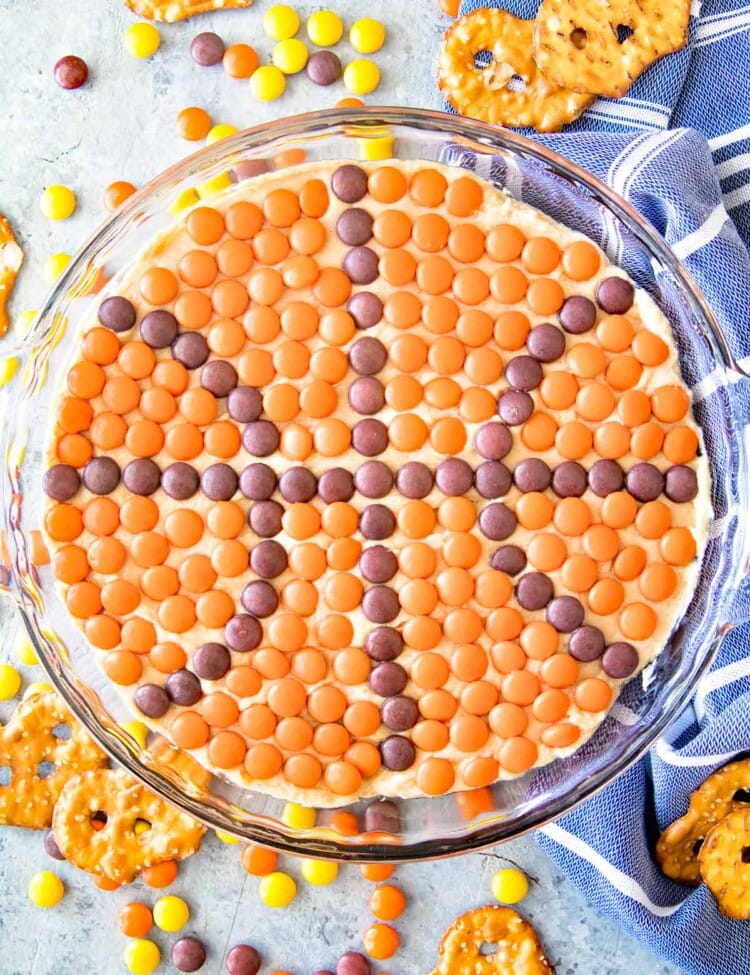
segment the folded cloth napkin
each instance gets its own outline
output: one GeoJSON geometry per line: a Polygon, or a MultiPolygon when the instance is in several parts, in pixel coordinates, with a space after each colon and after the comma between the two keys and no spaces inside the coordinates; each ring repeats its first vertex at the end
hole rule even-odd
{"type": "MultiPolygon", "coordinates": [[[[693,1],[688,49],[652,64],[619,101],[600,99],[562,135],[532,136],[593,172],[621,194],[661,233],[694,277],[713,310],[739,366],[750,370],[750,123],[750,5],[728,0],[693,1]]],[[[745,623],[725,639],[709,672],[703,677],[692,701],[648,755],[605,790],[537,834],[542,848],[556,861],[596,908],[689,975],[750,975],[750,923],[723,919],[705,885],[693,891],[664,878],[653,858],[655,835],[686,810],[690,794],[708,774],[742,752],[750,751],[750,588],[737,594],[731,622],[745,623]]],[[[718,388],[726,381],[709,359],[690,363],[697,409],[707,430],[721,407],[718,388]]],[[[482,6],[502,6],[523,18],[536,16],[538,0],[463,0],[461,15],[482,6]]],[[[721,389],[724,399],[731,394],[736,413],[750,430],[750,381],[744,380],[721,389]]]]}

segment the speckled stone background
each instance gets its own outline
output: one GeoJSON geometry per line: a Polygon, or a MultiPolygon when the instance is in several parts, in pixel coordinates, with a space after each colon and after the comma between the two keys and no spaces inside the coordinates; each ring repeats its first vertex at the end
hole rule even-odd
{"type": "MultiPolygon", "coordinates": [[[[272,43],[261,33],[261,14],[271,0],[258,0],[251,9],[206,15],[178,25],[162,26],[162,47],[149,61],[134,61],[123,50],[122,33],[133,18],[117,0],[0,0],[0,208],[16,227],[27,254],[13,304],[14,313],[37,307],[46,291],[41,269],[45,256],[60,251],[74,252],[105,216],[101,194],[110,181],[121,178],[140,184],[189,152],[190,146],[175,135],[174,116],[190,103],[204,106],[216,121],[243,127],[286,114],[332,105],[345,94],[342,86],[318,90],[303,77],[292,78],[284,99],[266,106],[252,102],[246,82],[228,79],[219,68],[199,69],[188,56],[188,42],[200,30],[216,29],[229,42],[248,41],[267,59],[272,43]],[[37,204],[44,185],[61,182],[75,188],[79,204],[75,216],[56,225],[44,219],[37,204]],[[89,83],[77,92],[62,91],[52,81],[53,62],[66,53],[80,54],[90,66],[89,83]]],[[[538,851],[529,837],[493,851],[448,861],[400,867],[396,876],[409,895],[408,909],[397,923],[404,945],[392,961],[373,967],[399,975],[425,975],[434,967],[439,936],[457,913],[490,901],[491,875],[509,861],[520,865],[533,880],[522,910],[535,924],[559,975],[679,975],[596,913],[538,851]]],[[[186,930],[206,940],[209,952],[204,975],[222,973],[226,949],[241,941],[255,944],[264,956],[264,973],[283,968],[300,975],[331,967],[340,953],[359,946],[360,934],[370,919],[367,907],[368,886],[354,866],[343,869],[336,884],[315,889],[300,881],[298,898],[284,911],[271,911],[259,901],[256,879],[243,873],[238,846],[226,846],[210,835],[199,855],[184,864],[171,891],[187,898],[193,914],[186,930]]],[[[113,975],[126,971],[121,958],[125,941],[116,928],[117,909],[130,898],[153,902],[156,893],[140,884],[112,893],[99,892],[76,868],[52,863],[43,851],[41,834],[0,827],[0,975],[113,975]],[[32,906],[26,895],[28,880],[36,870],[56,868],[66,883],[66,896],[56,909],[44,912],[32,906]]],[[[330,0],[350,24],[362,15],[380,16],[390,32],[386,46],[377,56],[383,83],[369,103],[441,107],[433,81],[433,64],[446,20],[437,13],[437,0],[330,0]]],[[[16,626],[0,608],[0,655],[12,660],[16,626]]],[[[176,935],[155,934],[164,956],[159,972],[174,971],[167,958],[176,935]]],[[[23,669],[24,685],[43,676],[38,667],[23,669]]],[[[302,1],[298,7],[305,16],[322,5],[302,1]]],[[[353,55],[345,40],[337,48],[344,61],[353,55]]],[[[289,859],[282,865],[299,879],[298,864],[289,859]]]]}

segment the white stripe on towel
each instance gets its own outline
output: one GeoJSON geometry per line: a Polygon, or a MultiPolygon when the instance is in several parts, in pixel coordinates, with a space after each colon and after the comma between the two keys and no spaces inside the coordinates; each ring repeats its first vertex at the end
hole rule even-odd
{"type": "Polygon", "coordinates": [[[588,116],[594,115],[609,119],[613,119],[629,124],[632,129],[634,123],[638,123],[638,128],[652,128],[665,129],[669,121],[669,114],[661,110],[652,103],[632,104],[624,99],[614,104],[609,100],[599,99],[588,109],[588,116]]]}
{"type": "Polygon", "coordinates": [[[708,140],[709,147],[713,152],[719,149],[745,139],[750,138],[750,122],[741,127],[708,140]]]}
{"type": "Polygon", "coordinates": [[[626,896],[640,904],[656,917],[670,917],[680,909],[682,902],[673,905],[661,906],[654,903],[639,884],[632,878],[608,861],[604,857],[578,837],[563,829],[554,822],[541,829],[543,833],[555,842],[566,848],[595,867],[610,884],[626,896]]]}
{"type": "Polygon", "coordinates": [[[723,196],[724,205],[727,210],[731,210],[750,202],[750,184],[747,184],[729,192],[723,196]]]}
{"type": "Polygon", "coordinates": [[[728,220],[728,215],[723,203],[719,203],[712,211],[701,226],[681,240],[674,243],[671,248],[680,260],[684,260],[714,239],[728,220]]]}
{"type": "Polygon", "coordinates": [[[746,169],[750,169],[750,153],[743,153],[716,165],[716,173],[719,179],[724,179],[746,169]]]}
{"type": "Polygon", "coordinates": [[[700,681],[696,695],[694,705],[699,722],[703,721],[705,710],[705,699],[712,692],[737,681],[750,677],[750,658],[745,658],[734,662],[709,673],[700,681]]]}
{"type": "Polygon", "coordinates": [[[678,767],[684,767],[693,768],[697,767],[724,764],[735,756],[736,751],[711,755],[685,756],[679,754],[662,738],[656,743],[655,750],[659,758],[667,764],[678,767]]]}
{"type": "Polygon", "coordinates": [[[728,37],[745,30],[750,23],[750,13],[741,14],[735,13],[713,23],[703,23],[698,27],[695,37],[695,47],[702,47],[723,40],[728,37]]]}

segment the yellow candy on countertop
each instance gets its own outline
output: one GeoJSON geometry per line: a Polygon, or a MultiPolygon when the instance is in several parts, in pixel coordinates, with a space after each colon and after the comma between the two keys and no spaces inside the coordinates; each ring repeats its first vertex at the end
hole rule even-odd
{"type": "Polygon", "coordinates": [[[519,902],[524,899],[528,892],[528,881],[524,873],[515,868],[505,868],[498,871],[494,876],[491,884],[493,896],[502,904],[511,905],[519,902]]]}
{"type": "Polygon", "coordinates": [[[288,5],[282,4],[276,4],[267,10],[263,18],[263,30],[273,39],[278,41],[293,37],[298,31],[300,24],[299,17],[295,9],[288,5]]]}
{"type": "Polygon", "coordinates": [[[54,907],[63,897],[65,890],[63,882],[57,875],[50,871],[40,871],[31,878],[28,888],[28,895],[34,905],[41,908],[48,909],[54,907]]]}
{"type": "Polygon", "coordinates": [[[296,896],[297,889],[294,879],[286,873],[279,871],[275,871],[261,878],[259,886],[259,894],[263,903],[272,908],[283,908],[289,905],[296,896]]]}
{"type": "Polygon", "coordinates": [[[384,25],[379,21],[373,18],[361,18],[355,22],[350,30],[349,39],[351,46],[358,52],[364,54],[372,54],[381,49],[386,40],[386,31],[384,25]]]}
{"type": "Polygon", "coordinates": [[[273,49],[271,57],[274,65],[286,75],[292,75],[301,72],[307,64],[309,53],[307,48],[303,41],[295,38],[290,38],[277,43],[273,49]]]}
{"type": "Polygon", "coordinates": [[[284,93],[286,86],[286,79],[284,74],[276,65],[265,65],[258,68],[249,79],[251,93],[256,100],[266,102],[276,100],[284,93]]]}
{"type": "Polygon", "coordinates": [[[364,58],[358,58],[349,63],[344,70],[343,79],[345,87],[351,92],[358,95],[371,93],[378,87],[380,80],[380,72],[378,66],[371,60],[364,58]]]}
{"type": "Polygon", "coordinates": [[[161,40],[159,30],[151,23],[139,22],[130,25],[126,30],[123,38],[126,51],[135,58],[143,59],[152,56],[160,46],[161,40]]]}
{"type": "Polygon", "coordinates": [[[40,204],[43,213],[47,218],[58,221],[66,219],[72,215],[76,208],[76,195],[69,187],[59,184],[54,184],[49,186],[43,191],[40,204]]]}
{"type": "Polygon", "coordinates": [[[307,882],[316,886],[324,886],[329,884],[335,880],[338,875],[339,867],[335,862],[318,860],[307,858],[302,859],[301,869],[302,875],[307,882]]]}
{"type": "Polygon", "coordinates": [[[161,930],[171,933],[181,930],[188,922],[190,913],[187,903],[180,897],[173,895],[166,895],[157,899],[153,907],[153,916],[154,922],[161,930]]]}
{"type": "Polygon", "coordinates": [[[312,14],[308,19],[306,25],[307,34],[312,43],[320,47],[331,47],[338,43],[344,33],[344,25],[338,14],[331,10],[321,10],[312,14]]]}
{"type": "Polygon", "coordinates": [[[147,939],[132,939],[126,946],[123,953],[123,959],[126,966],[133,975],[151,975],[160,964],[161,956],[160,949],[154,942],[147,939]]]}

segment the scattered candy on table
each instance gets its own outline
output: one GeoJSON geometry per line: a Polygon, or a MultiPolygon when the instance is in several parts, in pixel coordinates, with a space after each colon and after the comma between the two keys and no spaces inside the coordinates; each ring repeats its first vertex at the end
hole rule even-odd
{"type": "Polygon", "coordinates": [[[320,47],[332,47],[343,37],[344,27],[342,19],[333,10],[321,10],[312,14],[308,19],[306,25],[307,35],[312,43],[320,47]]]}
{"type": "Polygon", "coordinates": [[[199,66],[212,66],[221,62],[225,52],[224,40],[214,32],[202,32],[192,39],[189,49],[191,57],[199,66]]]}
{"type": "Polygon", "coordinates": [[[246,43],[235,43],[226,48],[222,61],[223,69],[228,76],[237,79],[243,79],[250,78],[258,67],[259,60],[255,49],[246,43]]]}
{"type": "Polygon", "coordinates": [[[33,876],[29,882],[28,891],[29,898],[35,906],[46,909],[51,908],[58,904],[64,895],[65,889],[63,882],[57,875],[50,871],[40,871],[33,876]]]}
{"type": "Polygon", "coordinates": [[[246,944],[238,944],[230,949],[225,959],[225,964],[228,975],[256,975],[261,965],[261,957],[255,948],[246,944]]]}
{"type": "Polygon", "coordinates": [[[37,665],[39,662],[37,655],[29,639],[22,635],[16,643],[15,652],[15,656],[19,662],[27,666],[37,665]]]}
{"type": "Polygon", "coordinates": [[[170,885],[176,877],[178,872],[178,867],[176,862],[172,860],[168,860],[143,869],[141,876],[147,885],[154,888],[164,888],[170,885]]]}
{"type": "Polygon", "coordinates": [[[117,923],[120,931],[128,937],[135,938],[142,938],[148,933],[154,921],[151,909],[147,905],[140,902],[130,902],[121,908],[117,917],[117,923]]]}
{"type": "Polygon", "coordinates": [[[398,949],[400,941],[398,933],[389,924],[378,922],[367,928],[363,936],[363,947],[369,956],[377,960],[383,960],[392,957],[398,949]]]}
{"type": "Polygon", "coordinates": [[[383,47],[386,37],[386,31],[384,25],[379,21],[373,18],[362,18],[354,23],[350,29],[349,38],[350,44],[359,54],[371,54],[377,52],[383,47]]]}
{"type": "Polygon", "coordinates": [[[298,14],[290,5],[276,4],[267,10],[263,18],[263,30],[273,39],[278,41],[293,37],[299,29],[300,23],[298,14]]]}
{"type": "Polygon", "coordinates": [[[284,93],[286,86],[285,74],[277,67],[273,65],[265,65],[258,68],[250,78],[250,89],[253,97],[260,101],[274,101],[284,93]]]}
{"type": "Polygon", "coordinates": [[[238,129],[233,125],[225,123],[220,123],[213,126],[207,134],[206,137],[206,144],[210,145],[237,133],[238,129]]]}
{"type": "Polygon", "coordinates": [[[156,900],[153,909],[153,919],[157,927],[166,932],[175,932],[181,930],[188,922],[190,913],[187,903],[180,897],[173,895],[166,895],[156,900]]]}
{"type": "Polygon", "coordinates": [[[123,959],[126,966],[133,975],[149,975],[159,966],[161,958],[160,948],[154,942],[147,939],[140,938],[129,942],[123,952],[123,959]]]}
{"type": "Polygon", "coordinates": [[[76,195],[69,187],[55,183],[45,188],[40,201],[40,205],[43,213],[47,218],[58,221],[69,218],[76,209],[76,195]]]}
{"type": "Polygon", "coordinates": [[[374,62],[364,58],[357,58],[350,62],[344,70],[343,77],[344,83],[347,89],[354,94],[369,94],[377,88],[380,81],[380,72],[378,67],[374,62]]]}
{"type": "Polygon", "coordinates": [[[193,936],[187,936],[179,939],[172,947],[170,956],[173,964],[179,971],[188,973],[198,971],[206,961],[206,948],[202,941],[193,936]]]}
{"type": "Polygon", "coordinates": [[[259,895],[266,906],[273,908],[283,908],[287,906],[294,900],[297,890],[295,880],[285,872],[275,871],[263,877],[259,885],[259,895]]]}
{"type": "Polygon", "coordinates": [[[161,39],[159,31],[152,23],[139,22],[130,25],[122,36],[126,50],[131,56],[142,59],[149,58],[160,48],[161,39]]]}
{"type": "Polygon", "coordinates": [[[136,192],[136,187],[128,181],[122,180],[116,180],[109,184],[105,189],[103,198],[104,206],[109,212],[113,212],[119,208],[122,204],[127,199],[136,192]]]}
{"type": "Polygon", "coordinates": [[[57,61],[53,69],[54,80],[62,89],[71,90],[81,87],[86,81],[88,77],[88,67],[85,61],[76,55],[66,55],[57,61]]]}
{"type": "Polygon", "coordinates": [[[333,882],[338,875],[339,869],[338,864],[332,861],[325,861],[306,858],[302,860],[301,868],[301,872],[305,880],[309,883],[316,886],[324,886],[333,882]]]}
{"type": "Polygon", "coordinates": [[[211,116],[202,108],[195,106],[189,106],[179,112],[177,119],[177,128],[181,137],[188,141],[197,141],[206,138],[210,133],[212,126],[211,116]]]}
{"type": "Polygon", "coordinates": [[[286,75],[292,75],[301,72],[305,67],[308,61],[309,52],[303,41],[295,38],[290,38],[277,43],[272,52],[272,63],[286,75]]]}
{"type": "Polygon", "coordinates": [[[241,863],[244,870],[251,875],[260,876],[264,876],[273,872],[276,867],[278,856],[275,851],[259,846],[248,844],[243,849],[241,857],[241,863]]]}
{"type": "Polygon", "coordinates": [[[387,921],[395,920],[402,914],[406,904],[406,899],[402,889],[389,884],[376,887],[371,893],[369,901],[370,909],[374,916],[380,920],[387,921]]]}
{"type": "Polygon", "coordinates": [[[17,669],[7,663],[0,663],[0,700],[8,700],[14,697],[20,689],[21,685],[21,676],[17,669]]]}
{"type": "Polygon", "coordinates": [[[58,279],[69,264],[71,260],[71,255],[61,252],[52,255],[45,260],[43,267],[43,275],[45,280],[48,284],[52,284],[58,279]]]}
{"type": "Polygon", "coordinates": [[[529,886],[527,878],[522,871],[515,868],[503,868],[494,874],[491,884],[492,893],[498,902],[508,905],[516,904],[525,898],[528,892],[529,886]]]}
{"type": "Polygon", "coordinates": [[[339,58],[333,51],[319,51],[312,54],[308,60],[306,70],[308,76],[313,83],[320,86],[329,86],[341,78],[343,69],[339,58]]]}

